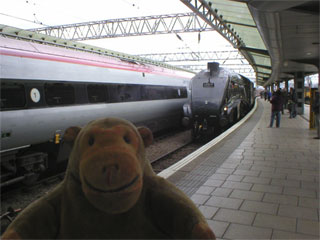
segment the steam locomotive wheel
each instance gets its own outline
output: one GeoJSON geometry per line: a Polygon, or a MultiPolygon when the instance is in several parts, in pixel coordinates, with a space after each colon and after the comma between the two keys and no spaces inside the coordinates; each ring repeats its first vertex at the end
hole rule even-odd
{"type": "Polygon", "coordinates": [[[238,112],[236,108],[233,112],[232,117],[232,121],[231,125],[237,122],[237,117],[238,113],[236,112],[238,112]]]}
{"type": "Polygon", "coordinates": [[[246,106],[242,103],[240,105],[240,118],[242,118],[246,115],[247,111],[247,110],[246,106]]]}
{"type": "Polygon", "coordinates": [[[193,141],[196,140],[196,139],[199,135],[199,125],[197,121],[193,124],[193,127],[191,133],[191,138],[193,141]]]}

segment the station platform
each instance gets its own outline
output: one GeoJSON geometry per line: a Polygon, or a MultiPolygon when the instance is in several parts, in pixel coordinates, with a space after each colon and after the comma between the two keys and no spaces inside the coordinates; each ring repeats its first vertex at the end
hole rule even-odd
{"type": "Polygon", "coordinates": [[[287,109],[281,118],[280,128],[268,128],[271,114],[271,103],[258,98],[255,111],[251,115],[219,140],[215,140],[184,159],[159,175],[165,177],[183,191],[192,199],[202,212],[215,233],[218,239],[319,239],[319,152],[320,140],[314,139],[317,131],[309,129],[307,110],[305,115],[290,119],[287,109]]]}

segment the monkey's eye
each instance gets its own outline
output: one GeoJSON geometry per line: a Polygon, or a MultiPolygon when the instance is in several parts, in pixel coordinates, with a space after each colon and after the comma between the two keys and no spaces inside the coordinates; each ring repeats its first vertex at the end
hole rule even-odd
{"type": "Polygon", "coordinates": [[[93,145],[95,141],[94,137],[90,137],[88,141],[89,146],[92,146],[93,145]]]}
{"type": "Polygon", "coordinates": [[[128,135],[125,135],[123,138],[126,143],[129,144],[131,143],[131,141],[128,135]]]}

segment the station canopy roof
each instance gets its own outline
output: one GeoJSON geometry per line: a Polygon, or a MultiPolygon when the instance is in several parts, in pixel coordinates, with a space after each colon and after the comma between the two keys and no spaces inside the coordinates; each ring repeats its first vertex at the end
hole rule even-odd
{"type": "Polygon", "coordinates": [[[248,60],[254,69],[256,73],[256,81],[258,85],[263,85],[266,80],[268,79],[271,74],[271,59],[269,55],[266,47],[257,28],[256,24],[248,8],[247,3],[227,0],[210,0],[206,1],[211,5],[211,8],[215,10],[222,19],[227,23],[230,28],[234,30],[241,40],[242,44],[239,48],[243,55],[248,56],[252,60],[248,59],[248,60]]]}

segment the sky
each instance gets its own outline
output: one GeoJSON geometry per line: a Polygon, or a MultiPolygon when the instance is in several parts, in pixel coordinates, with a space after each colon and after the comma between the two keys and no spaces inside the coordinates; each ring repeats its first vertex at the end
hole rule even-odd
{"type": "MultiPolygon", "coordinates": [[[[20,18],[29,21],[20,20],[19,23],[20,27],[27,28],[41,27],[41,24],[46,25],[56,25],[68,23],[73,23],[89,21],[111,19],[129,17],[143,16],[181,12],[190,12],[187,7],[178,0],[95,0],[2,0],[1,8],[0,12],[6,14],[20,18]],[[172,11],[171,13],[168,9],[168,5],[172,11]]],[[[0,19],[1,22],[12,23],[18,21],[18,19],[11,18],[11,19],[2,15],[0,19]]]]}
{"type": "MultiPolygon", "coordinates": [[[[89,1],[79,0],[1,0],[0,19],[0,23],[20,28],[27,29],[74,23],[92,21],[133,17],[166,14],[191,12],[191,10],[178,0],[91,0],[89,1]]],[[[183,33],[179,34],[183,40],[179,40],[174,34],[167,34],[107,39],[85,41],[86,43],[96,45],[117,51],[133,54],[138,54],[160,52],[167,52],[180,51],[186,48],[193,51],[207,51],[225,48],[233,48],[224,38],[214,31],[210,32],[203,32],[201,38],[200,45],[198,42],[198,33],[183,33]]]]}
{"type": "MultiPolygon", "coordinates": [[[[65,24],[102,20],[155,15],[192,12],[179,0],[1,0],[0,17],[0,24],[4,24],[24,29],[28,29],[65,24]]],[[[194,52],[205,51],[230,50],[234,50],[232,46],[218,33],[214,31],[201,32],[201,42],[198,41],[198,33],[178,33],[182,40],[179,40],[175,34],[164,34],[145,36],[114,38],[84,41],[85,43],[116,51],[122,52],[135,55],[150,53],[194,52]]],[[[255,82],[254,74],[243,74],[255,82]]],[[[182,63],[180,63],[168,63],[174,65],[182,63]]]]}

